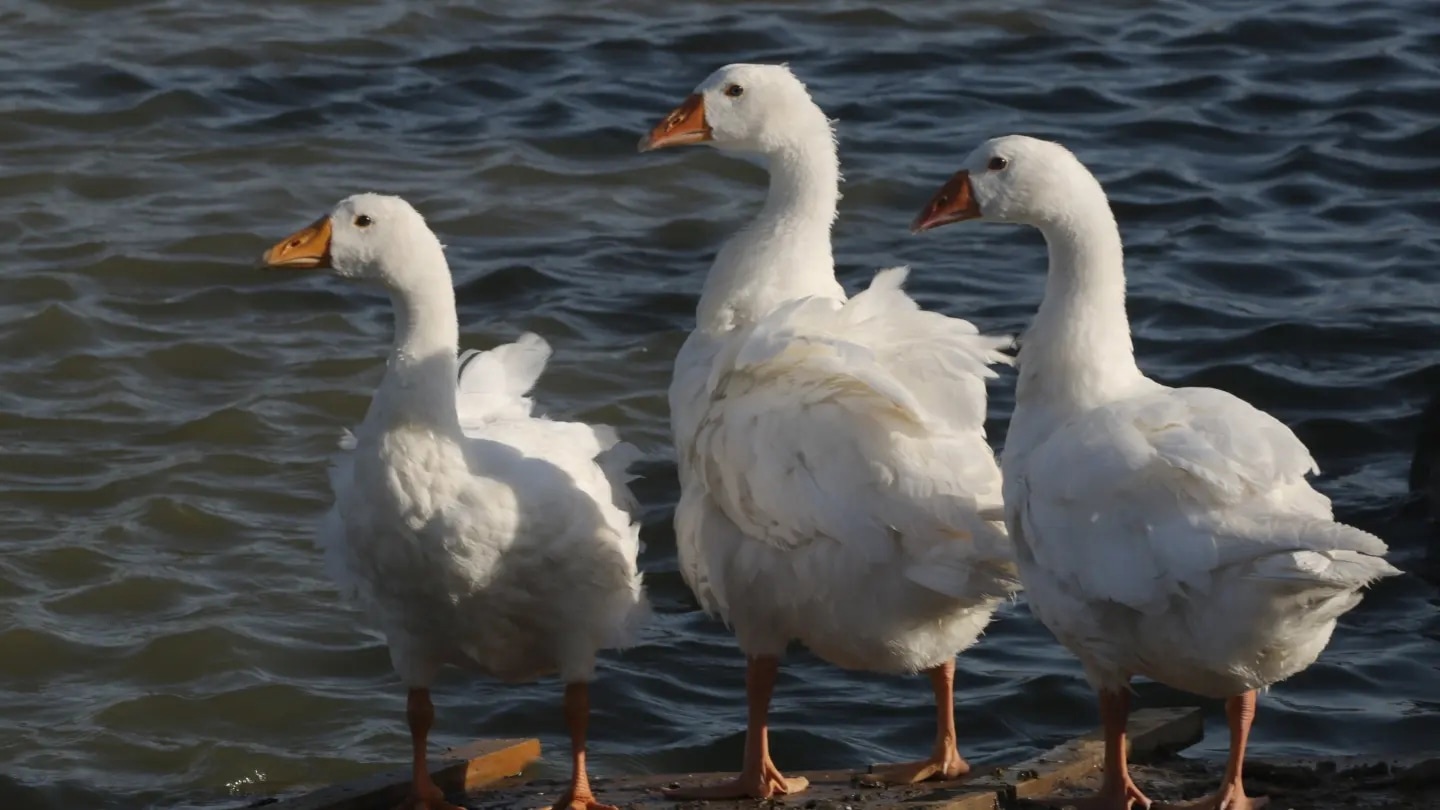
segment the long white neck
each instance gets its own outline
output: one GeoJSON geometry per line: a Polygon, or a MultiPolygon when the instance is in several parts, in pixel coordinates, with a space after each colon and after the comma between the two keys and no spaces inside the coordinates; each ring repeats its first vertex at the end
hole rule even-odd
{"type": "Polygon", "coordinates": [[[770,178],[768,196],[760,214],[722,247],[707,276],[697,313],[700,329],[720,333],[762,317],[787,301],[808,296],[844,297],[843,288],[836,282],[830,238],[839,196],[839,164],[835,144],[827,126],[823,132],[783,145],[767,156],[770,178]]]}
{"type": "Polygon", "coordinates": [[[1039,226],[1048,244],[1049,266],[1043,301],[1032,325],[1024,337],[1018,359],[1017,409],[1043,404],[1068,411],[1081,411],[1126,394],[1144,378],[1136,364],[1126,308],[1122,240],[1107,201],[1097,183],[1093,189],[1099,199],[1083,199],[1067,215],[1039,226]]]}
{"type": "Polygon", "coordinates": [[[407,273],[405,281],[389,289],[395,316],[394,344],[387,363],[387,370],[371,408],[371,414],[382,413],[389,422],[421,425],[443,432],[459,432],[456,397],[458,326],[452,281],[438,242],[432,254],[428,249],[414,259],[427,265],[407,273]]]}

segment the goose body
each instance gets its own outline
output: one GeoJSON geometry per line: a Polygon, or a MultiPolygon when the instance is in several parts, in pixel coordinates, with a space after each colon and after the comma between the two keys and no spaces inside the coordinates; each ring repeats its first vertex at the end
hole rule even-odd
{"type": "Polygon", "coordinates": [[[682,573],[704,608],[732,626],[747,656],[781,656],[789,642],[800,641],[819,657],[842,668],[907,675],[939,666],[975,642],[1000,601],[1014,593],[1016,582],[1004,530],[980,512],[999,508],[1001,477],[984,436],[985,381],[1006,340],[982,337],[965,321],[920,310],[901,288],[906,271],[896,268],[877,275],[868,289],[847,301],[821,296],[791,300],[759,320],[718,335],[696,331],[678,354],[670,401],[683,485],[675,522],[682,573]]]}
{"type": "Polygon", "coordinates": [[[458,327],[451,279],[441,246],[418,212],[399,198],[362,193],[341,202],[332,214],[275,246],[264,256],[266,265],[286,269],[326,269],[338,276],[374,283],[390,293],[396,315],[395,340],[383,378],[359,427],[345,437],[330,474],[335,500],[318,533],[329,574],[385,634],[395,669],[409,691],[407,715],[415,745],[411,806],[451,810],[426,768],[425,744],[434,713],[428,692],[439,667],[449,664],[515,682],[558,673],[565,683],[565,713],[574,744],[572,785],[556,807],[600,809],[589,787],[584,761],[588,690],[598,650],[627,645],[647,611],[638,567],[638,527],[625,511],[630,499],[623,470],[633,452],[608,429],[535,417],[528,395],[551,353],[546,342],[531,333],[489,352],[469,354],[462,374],[457,356],[458,327]]]}
{"type": "Polygon", "coordinates": [[[1142,675],[1192,693],[1221,699],[1271,685],[1311,665],[1328,642],[1338,617],[1359,603],[1363,586],[1394,571],[1383,559],[1386,544],[1366,532],[1334,521],[1329,501],[1304,479],[1318,468],[1303,444],[1280,422],[1226,392],[1201,388],[1174,389],[1155,384],[1057,423],[1034,412],[1018,413],[1007,478],[1008,514],[1025,544],[1020,566],[1034,612],[1060,640],[1078,654],[1094,687],[1112,692],[1123,688],[1131,675],[1142,675]]]}
{"type": "Polygon", "coordinates": [[[955,749],[951,688],[955,654],[975,642],[999,603],[1019,588],[1000,514],[1001,475],[984,435],[985,383],[1009,339],[980,336],[972,323],[921,310],[903,290],[904,268],[880,272],[865,291],[848,299],[834,274],[830,235],[838,198],[839,162],[829,121],[788,68],[731,64],[712,75],[641,144],[646,148],[701,142],[765,158],[770,174],[770,191],[759,215],[721,248],[707,276],[694,329],[677,356],[669,400],[682,492],[675,519],[681,572],[705,610],[729,623],[749,661],[751,713],[745,768],[733,783],[675,792],[678,798],[764,797],[803,789],[804,780],[786,779],[769,760],[763,714],[779,658],[794,640],[837,667],[888,673],[929,672],[935,688],[941,722],[931,759],[877,775],[884,782],[958,776],[969,769],[955,749]]]}
{"type": "Polygon", "coordinates": [[[1016,406],[1002,457],[1005,511],[1031,610],[1081,662],[1090,684],[1099,691],[1107,733],[1106,786],[1085,808],[1117,810],[1149,802],[1129,779],[1124,760],[1124,729],[1130,677],[1140,675],[1200,695],[1225,699],[1232,730],[1231,760],[1223,789],[1197,807],[1239,810],[1259,805],[1244,795],[1240,774],[1246,736],[1254,715],[1255,692],[1311,665],[1328,642],[1339,616],[1359,604],[1362,588],[1398,571],[1383,559],[1387,546],[1377,537],[1334,520],[1330,502],[1305,479],[1317,466],[1302,442],[1281,422],[1227,392],[1204,388],[1170,388],[1143,376],[1136,363],[1124,301],[1124,272],[1119,231],[1101,186],[1070,152],[1057,144],[1011,135],[981,145],[917,220],[917,230],[975,217],[1040,228],[1049,246],[1050,262],[1043,304],[1021,344],[1016,406]]]}
{"type": "Polygon", "coordinates": [[[528,394],[551,352],[543,339],[529,333],[516,342],[470,357],[457,387],[436,393],[453,399],[464,418],[448,431],[414,421],[415,411],[383,388],[332,469],[333,507],[325,517],[319,537],[330,575],[385,633],[396,669],[407,684],[428,686],[440,664],[453,664],[507,681],[526,681],[557,673],[567,683],[591,678],[598,649],[628,646],[644,613],[637,566],[638,533],[619,498],[629,497],[623,466],[612,463],[630,453],[608,429],[532,416],[528,394]]]}

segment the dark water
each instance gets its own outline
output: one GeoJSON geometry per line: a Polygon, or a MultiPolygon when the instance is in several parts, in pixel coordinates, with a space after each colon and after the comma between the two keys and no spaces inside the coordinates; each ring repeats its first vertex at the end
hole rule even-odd
{"type": "MultiPolygon", "coordinates": [[[[393,191],[416,202],[451,248],[466,347],[486,347],[533,328],[558,348],[540,395],[550,412],[613,423],[645,448],[646,572],[659,615],[642,646],[608,663],[596,687],[595,769],[605,774],[727,766],[740,755],[741,661],[726,630],[700,615],[676,571],[669,519],[676,489],[662,394],[712,254],[763,195],[763,171],[702,149],[636,156],[635,139],[715,67],[731,61],[790,61],[838,123],[846,179],[835,253],[852,290],[880,266],[910,262],[923,303],[997,331],[1021,329],[1037,305],[1044,263],[1037,235],[981,226],[910,238],[908,220],[978,141],[1015,130],[1065,140],[1109,187],[1128,245],[1133,315],[1143,367],[1166,382],[1222,386],[1279,415],[1312,446],[1340,514],[1391,539],[1398,565],[1423,568],[1427,530],[1401,508],[1414,412],[1439,383],[1440,16],[1432,0],[1379,2],[675,3],[357,3],[315,0],[262,11],[245,4],[75,1],[0,5],[0,326],[0,808],[136,807],[220,803],[353,776],[405,760],[401,694],[381,642],[335,599],[309,538],[327,499],[323,466],[340,428],[358,420],[380,372],[391,320],[385,299],[325,278],[293,279],[250,269],[259,251],[354,191],[393,191]]],[[[1435,587],[1414,573],[1379,586],[1346,621],[1321,662],[1264,697],[1254,743],[1260,755],[1440,749],[1440,624],[1435,587]]],[[[959,663],[961,749],[980,760],[1030,753],[1092,724],[1090,697],[1072,662],[1017,605],[959,663]]],[[[775,757],[786,768],[844,766],[926,751],[933,717],[923,681],[844,675],[797,653],[785,668],[776,703],[775,757]]],[[[506,689],[451,673],[438,689],[440,743],[487,735],[540,734],[553,752],[561,743],[556,683],[506,689]]],[[[993,388],[994,438],[1002,442],[1013,377],[993,388]]],[[[1188,698],[1145,684],[1142,705],[1188,703],[1188,698]]]]}

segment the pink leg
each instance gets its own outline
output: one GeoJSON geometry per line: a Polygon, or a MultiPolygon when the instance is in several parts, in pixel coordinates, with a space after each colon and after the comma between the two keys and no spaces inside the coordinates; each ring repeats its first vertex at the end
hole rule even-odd
{"type": "Polygon", "coordinates": [[[428,734],[433,724],[434,710],[428,688],[409,689],[407,704],[407,717],[412,739],[412,782],[409,796],[400,806],[406,810],[463,810],[445,801],[443,792],[435,783],[429,773],[427,762],[427,748],[428,734]]]}
{"type": "Polygon", "coordinates": [[[1046,800],[1047,804],[1074,808],[1078,810],[1127,810],[1152,807],[1150,801],[1131,780],[1128,771],[1126,729],[1129,710],[1129,692],[1122,687],[1121,691],[1100,691],[1099,700],[1105,746],[1103,780],[1099,792],[1094,796],[1084,799],[1060,799],[1046,800]]]}
{"type": "Polygon", "coordinates": [[[589,783],[586,762],[586,740],[589,712],[588,683],[580,682],[566,685],[564,693],[564,714],[572,745],[572,777],[569,789],[553,806],[552,810],[618,810],[615,806],[603,804],[596,800],[589,783]]]}
{"type": "Polygon", "coordinates": [[[910,784],[931,780],[955,780],[969,773],[970,767],[958,752],[954,708],[953,686],[955,663],[953,659],[928,671],[934,694],[937,716],[937,732],[931,756],[925,760],[880,768],[861,777],[861,784],[876,786],[910,784]]]}
{"type": "Polygon", "coordinates": [[[1226,699],[1226,712],[1231,735],[1230,748],[1225,774],[1218,792],[1204,799],[1189,803],[1157,805],[1156,810],[1168,808],[1184,808],[1188,810],[1257,810],[1269,803],[1267,798],[1252,798],[1245,795],[1242,783],[1242,771],[1249,734],[1256,711],[1257,694],[1255,690],[1226,699]]]}
{"type": "Polygon", "coordinates": [[[668,798],[697,800],[748,798],[761,799],[801,792],[808,786],[808,780],[803,777],[788,778],[781,774],[770,758],[768,750],[768,710],[780,661],[776,657],[762,656],[749,659],[747,669],[748,722],[742,771],[736,778],[719,784],[675,789],[664,792],[668,798]]]}

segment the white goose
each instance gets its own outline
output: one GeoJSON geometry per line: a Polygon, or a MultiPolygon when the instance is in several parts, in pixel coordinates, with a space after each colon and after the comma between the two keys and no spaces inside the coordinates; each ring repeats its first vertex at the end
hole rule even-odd
{"type": "Polygon", "coordinates": [[[830,122],[788,68],[734,64],[715,72],[640,144],[643,150],[698,142],[767,159],[770,175],[769,195],[759,216],[722,247],[705,281],[696,327],[677,356],[669,399],[682,488],[675,524],[682,573],[704,608],[731,625],[748,660],[749,717],[743,771],[730,783],[674,791],[675,798],[764,797],[803,790],[807,780],[784,777],[769,758],[766,717],[779,659],[793,639],[839,667],[890,673],[929,672],[936,698],[938,726],[931,757],[876,773],[876,782],[895,783],[961,776],[970,769],[957,751],[952,688],[955,655],[976,641],[998,604],[1019,588],[1000,517],[1000,472],[984,436],[985,381],[1010,339],[983,337],[966,321],[922,311],[901,289],[905,269],[879,273],[868,289],[848,301],[834,274],[829,236],[838,196],[838,158],[830,122]]]}
{"type": "Polygon", "coordinates": [[[1304,445],[1281,422],[1230,394],[1209,388],[1169,388],[1145,377],[1136,365],[1126,311],[1121,239],[1105,194],[1096,179],[1063,146],[1022,136],[991,139],[974,152],[915,222],[917,231],[971,218],[1028,224],[1042,231],[1050,252],[1044,300],[1022,344],[1016,407],[1002,457],[1006,515],[1032,611],[1081,660],[1089,682],[1099,691],[1107,745],[1104,785],[1084,808],[1116,810],[1150,803],[1127,775],[1124,738],[1129,679],[1138,674],[1195,694],[1226,699],[1232,746],[1220,791],[1195,807],[1245,810],[1265,802],[1245,796],[1240,774],[1257,691],[1312,664],[1328,642],[1338,617],[1359,603],[1361,588],[1398,571],[1383,559],[1387,545],[1367,532],[1334,522],[1330,502],[1305,480],[1317,467],[1304,445]]]}
{"type": "Polygon", "coordinates": [[[530,680],[557,670],[565,685],[564,713],[574,750],[571,788],[555,807],[601,808],[590,790],[584,761],[589,690],[598,649],[626,644],[647,612],[637,565],[638,530],[622,507],[629,498],[624,476],[629,450],[609,429],[535,418],[526,394],[543,369],[550,348],[535,334],[471,358],[457,384],[458,327],[451,278],[441,245],[417,211],[400,198],[361,193],[342,201],[330,215],[272,247],[262,259],[271,268],[329,270],[337,276],[376,284],[390,293],[396,314],[395,339],[387,370],[367,412],[332,472],[335,501],[318,536],[331,576],[386,634],[394,667],[409,690],[407,715],[413,742],[413,782],[409,804],[433,810],[450,808],[426,768],[426,739],[434,716],[428,689],[441,665],[453,664],[510,681],[530,680]]]}

